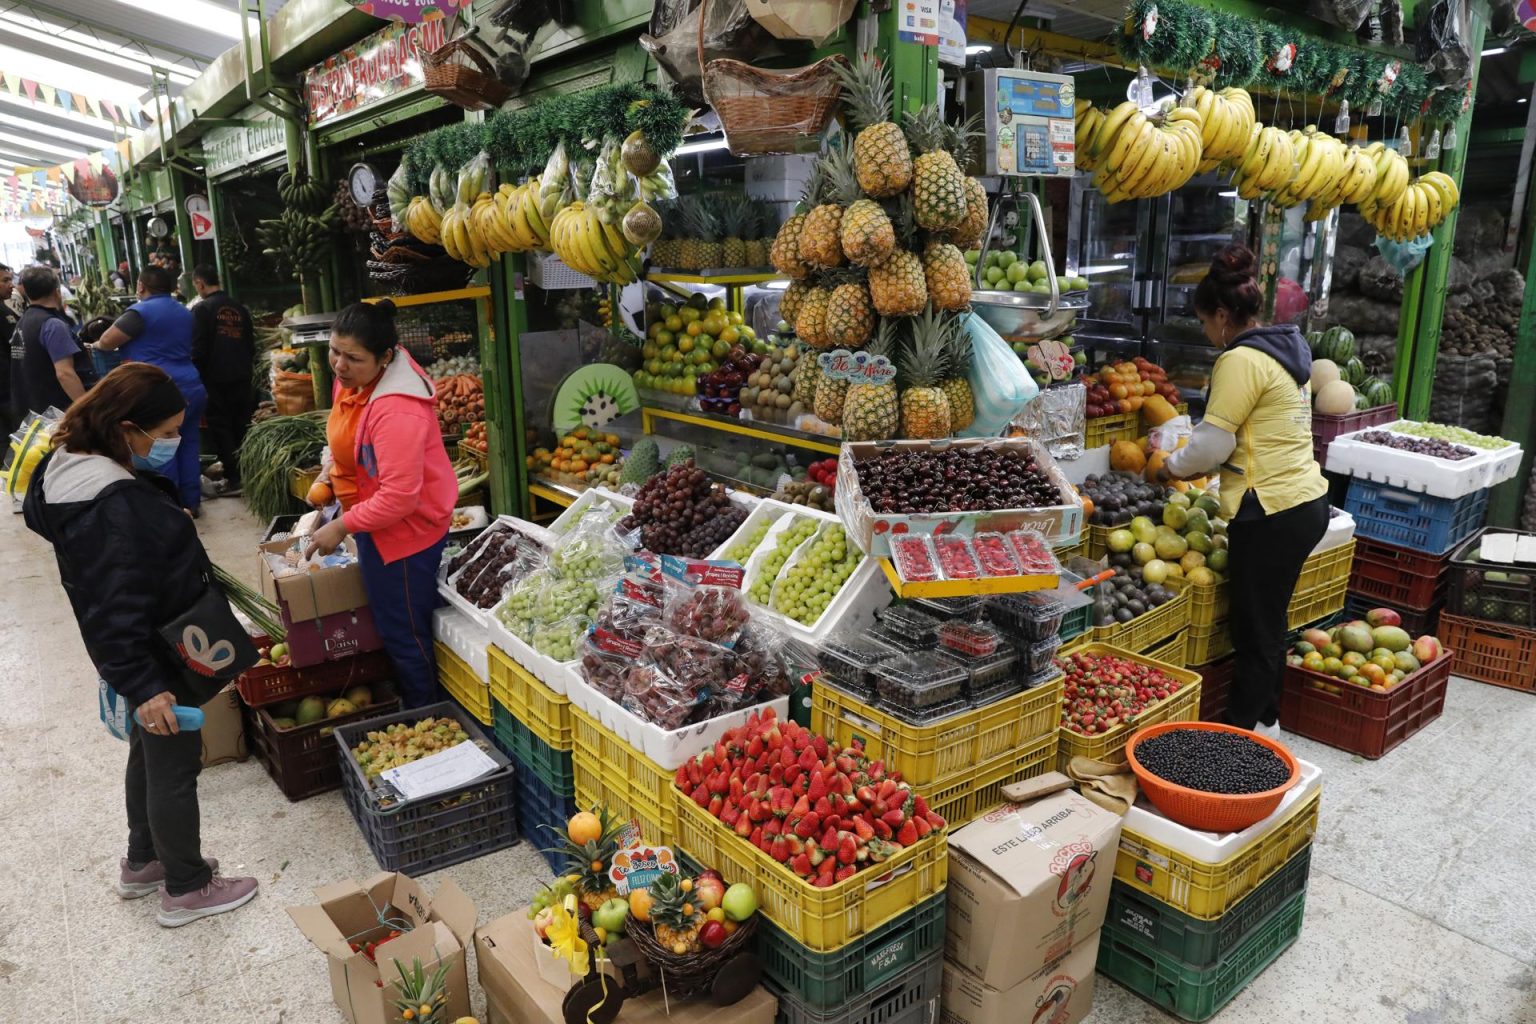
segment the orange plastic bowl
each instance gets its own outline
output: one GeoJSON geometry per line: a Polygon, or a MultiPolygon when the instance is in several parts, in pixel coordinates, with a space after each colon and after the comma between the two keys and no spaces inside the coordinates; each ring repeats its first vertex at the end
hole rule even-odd
{"type": "Polygon", "coordinates": [[[1134,733],[1126,743],[1127,759],[1144,794],[1169,819],[1190,828],[1212,832],[1228,832],[1239,831],[1262,820],[1274,812],[1289,789],[1300,779],[1301,771],[1295,758],[1283,745],[1255,732],[1223,724],[1204,722],[1167,722],[1146,727],[1134,733]],[[1140,764],[1136,756],[1136,748],[1141,742],[1174,730],[1224,731],[1244,735],[1274,752],[1290,768],[1290,777],[1283,785],[1264,792],[1238,795],[1217,794],[1188,788],[1165,780],[1151,773],[1140,764]]]}

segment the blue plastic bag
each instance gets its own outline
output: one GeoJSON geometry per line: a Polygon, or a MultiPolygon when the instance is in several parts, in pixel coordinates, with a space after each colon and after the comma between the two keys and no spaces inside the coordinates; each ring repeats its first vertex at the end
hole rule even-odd
{"type": "Polygon", "coordinates": [[[975,402],[975,418],[969,427],[959,434],[964,437],[999,437],[1012,421],[1038,393],[1038,386],[1009,344],[980,316],[973,312],[966,315],[964,324],[972,346],[972,357],[968,378],[975,402]]]}
{"type": "Polygon", "coordinates": [[[1375,245],[1384,260],[1404,277],[1422,262],[1429,249],[1434,243],[1433,235],[1427,234],[1404,243],[1399,243],[1378,234],[1375,245]]]}
{"type": "Polygon", "coordinates": [[[99,679],[99,713],[102,723],[115,738],[127,742],[133,725],[127,701],[120,697],[104,679],[99,679]]]}

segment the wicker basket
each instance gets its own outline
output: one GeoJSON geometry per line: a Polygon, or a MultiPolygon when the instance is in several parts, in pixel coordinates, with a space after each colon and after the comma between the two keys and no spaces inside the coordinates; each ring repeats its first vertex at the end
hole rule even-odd
{"type": "Polygon", "coordinates": [[[637,923],[626,928],[625,934],[657,973],[664,974],[666,990],[670,995],[685,997],[709,991],[720,968],[737,955],[751,949],[751,941],[760,915],[754,914],[745,921],[717,948],[679,955],[661,946],[651,929],[637,923]]]}
{"type": "Polygon", "coordinates": [[[451,40],[423,57],[425,90],[467,110],[480,111],[497,109],[512,96],[513,90],[497,78],[492,64],[476,43],[466,36],[451,40]]]}
{"type": "Polygon", "coordinates": [[[729,57],[705,61],[704,46],[705,9],[709,0],[704,0],[699,17],[698,53],[703,72],[702,86],[705,98],[718,114],[730,151],[737,156],[803,152],[820,148],[819,136],[838,102],[842,86],[835,67],[849,65],[843,55],[828,56],[810,66],[787,70],[762,69],[729,57]]]}

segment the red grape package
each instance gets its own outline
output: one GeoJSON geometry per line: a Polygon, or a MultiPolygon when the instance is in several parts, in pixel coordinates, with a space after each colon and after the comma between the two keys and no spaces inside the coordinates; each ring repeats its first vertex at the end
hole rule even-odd
{"type": "Polygon", "coordinates": [[[743,589],[744,569],[734,562],[689,559],[669,555],[662,557],[661,563],[665,592],[664,617],[667,626],[678,633],[733,648],[751,616],[743,589]]]}

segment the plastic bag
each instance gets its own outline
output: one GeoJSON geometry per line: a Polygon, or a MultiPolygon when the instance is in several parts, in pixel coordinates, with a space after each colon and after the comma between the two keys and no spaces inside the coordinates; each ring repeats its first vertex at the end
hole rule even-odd
{"type": "Polygon", "coordinates": [[[661,560],[664,583],[664,623],[675,632],[719,644],[728,648],[734,647],[748,623],[750,613],[742,587],[745,571],[735,563],[686,559],[668,555],[661,560]]]}
{"type": "Polygon", "coordinates": [[[440,165],[435,165],[430,173],[428,198],[440,217],[453,207],[456,196],[456,180],[450,171],[440,165]]]}
{"type": "Polygon", "coordinates": [[[1038,387],[1017,355],[995,330],[974,312],[965,317],[965,328],[972,344],[972,355],[968,378],[975,402],[975,417],[970,427],[959,434],[964,437],[999,437],[1012,421],[1038,393],[1038,387]]]}
{"type": "Polygon", "coordinates": [[[1086,423],[1087,387],[1079,381],[1045,388],[1027,405],[1014,423],[1027,435],[1041,442],[1055,459],[1074,459],[1080,457],[1084,448],[1086,423]]]}
{"type": "Polygon", "coordinates": [[[719,645],[695,638],[680,635],[662,626],[649,629],[644,640],[645,652],[640,663],[626,675],[622,704],[627,710],[668,730],[678,729],[692,721],[714,691],[737,685],[730,671],[734,666],[733,653],[719,645]]]}
{"type": "Polygon", "coordinates": [[[565,663],[577,660],[582,639],[591,628],[592,620],[584,614],[576,614],[551,622],[540,623],[534,627],[530,641],[531,646],[540,653],[558,662],[565,663]]]}
{"type": "Polygon", "coordinates": [[[644,646],[638,637],[627,636],[604,629],[599,625],[587,633],[582,639],[580,646],[581,673],[587,683],[610,700],[622,703],[625,691],[625,680],[644,654],[644,646]]]}
{"type": "Polygon", "coordinates": [[[544,568],[529,574],[514,586],[500,605],[495,609],[494,613],[503,626],[513,635],[526,642],[531,639],[534,627],[538,622],[542,593],[553,581],[553,574],[544,568]]]}
{"type": "Polygon", "coordinates": [[[111,735],[118,740],[128,741],[133,726],[131,713],[128,708],[128,703],[114,691],[104,679],[98,679],[99,716],[101,721],[111,735]]]}
{"type": "Polygon", "coordinates": [[[557,544],[550,555],[549,563],[551,568],[562,577],[570,579],[590,580],[618,576],[624,571],[624,551],[612,540],[609,524],[601,520],[584,520],[557,544]]]}
{"type": "Polygon", "coordinates": [[[43,413],[29,413],[11,436],[5,455],[3,476],[6,494],[18,509],[25,494],[36,467],[51,448],[52,433],[64,416],[57,408],[51,407],[43,413]]]}
{"type": "Polygon", "coordinates": [[[637,643],[644,636],[645,630],[662,622],[665,597],[662,584],[637,575],[628,574],[620,578],[605,598],[596,618],[595,628],[637,643]]]}
{"type": "Polygon", "coordinates": [[[1384,260],[1404,277],[1421,263],[1434,241],[1433,235],[1428,234],[1404,243],[1397,243],[1383,236],[1378,236],[1375,245],[1384,260]]]}
{"type": "Polygon", "coordinates": [[[450,581],[455,590],[470,603],[481,609],[489,609],[500,603],[508,589],[532,572],[544,568],[547,558],[544,549],[535,541],[508,527],[489,529],[482,534],[465,560],[462,568],[450,581]]]}
{"type": "Polygon", "coordinates": [[[586,204],[596,211],[600,220],[607,224],[617,224],[633,204],[636,196],[636,183],[622,161],[620,140],[613,136],[607,136],[597,156],[587,192],[586,204]]]}
{"type": "Polygon", "coordinates": [[[1467,43],[1466,0],[1436,0],[1426,13],[1422,8],[1416,12],[1416,60],[1430,70],[1432,78],[1442,85],[1456,87],[1464,86],[1471,78],[1473,55],[1467,43]]]}
{"type": "Polygon", "coordinates": [[[678,194],[670,164],[664,159],[653,173],[637,179],[640,198],[647,203],[673,200],[678,194]]]}
{"type": "Polygon", "coordinates": [[[406,211],[412,197],[409,186],[409,176],[406,162],[402,161],[400,165],[388,180],[386,190],[388,199],[392,230],[397,233],[406,232],[405,219],[406,211]]]}
{"type": "Polygon", "coordinates": [[[1374,0],[1310,0],[1308,11],[1312,16],[1328,23],[1353,31],[1359,29],[1371,12],[1374,0]]]}
{"type": "Polygon", "coordinates": [[[537,194],[537,204],[546,224],[550,222],[559,208],[569,175],[569,161],[564,141],[560,141],[556,145],[546,162],[543,172],[539,178],[539,186],[537,194]]]}
{"type": "Polygon", "coordinates": [[[456,203],[472,204],[481,193],[490,191],[492,183],[492,167],[488,153],[482,150],[458,170],[456,190],[456,203]]]}

